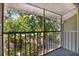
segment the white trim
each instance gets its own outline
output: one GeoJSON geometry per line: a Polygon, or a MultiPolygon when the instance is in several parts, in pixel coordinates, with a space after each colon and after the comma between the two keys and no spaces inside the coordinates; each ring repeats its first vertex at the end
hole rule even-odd
{"type": "Polygon", "coordinates": [[[77,12],[77,8],[76,8],[72,10],[66,14],[62,16],[62,18],[64,21],[77,14],[76,10],[77,12]]]}
{"type": "Polygon", "coordinates": [[[65,32],[78,32],[76,31],[62,31],[65,32]]]}

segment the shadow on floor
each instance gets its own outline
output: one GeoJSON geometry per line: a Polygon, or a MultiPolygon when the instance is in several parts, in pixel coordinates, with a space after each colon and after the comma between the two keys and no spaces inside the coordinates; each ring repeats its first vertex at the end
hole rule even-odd
{"type": "Polygon", "coordinates": [[[46,54],[43,56],[79,56],[77,54],[64,48],[60,48],[58,49],[57,49],[46,54]]]}

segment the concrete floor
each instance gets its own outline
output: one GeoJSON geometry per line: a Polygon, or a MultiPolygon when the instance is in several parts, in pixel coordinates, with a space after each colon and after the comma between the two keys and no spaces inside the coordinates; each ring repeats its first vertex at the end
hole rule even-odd
{"type": "Polygon", "coordinates": [[[79,56],[77,54],[64,48],[60,48],[58,49],[57,49],[46,54],[43,56],[79,56]]]}

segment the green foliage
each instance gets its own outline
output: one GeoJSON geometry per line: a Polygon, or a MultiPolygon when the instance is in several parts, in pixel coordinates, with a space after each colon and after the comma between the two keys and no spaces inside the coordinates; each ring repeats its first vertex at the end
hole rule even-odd
{"type": "Polygon", "coordinates": [[[50,18],[45,18],[45,31],[59,31],[60,27],[60,22],[56,21],[58,20],[53,18],[48,19],[50,18]]]}
{"type": "Polygon", "coordinates": [[[13,9],[8,9],[8,10],[6,10],[6,13],[4,19],[5,21],[4,21],[4,32],[29,32],[29,31],[44,31],[45,30],[45,31],[58,31],[60,27],[60,23],[56,20],[54,18],[51,18],[50,19],[46,17],[45,19],[45,29],[44,29],[44,20],[43,20],[43,16],[37,16],[32,14],[22,13],[22,12],[13,9]],[[17,14],[19,14],[17,15],[17,14]],[[15,15],[15,16],[14,15],[15,15]],[[13,18],[14,17],[14,18],[13,18]]]}
{"type": "Polygon", "coordinates": [[[16,15],[16,17],[15,18],[11,17],[15,15],[11,14],[14,12],[12,11],[17,11],[15,10],[9,10],[11,9],[7,10],[7,14],[5,14],[4,21],[5,19],[4,24],[4,32],[23,32],[34,31],[38,31],[43,30],[43,24],[40,23],[44,22],[42,20],[42,16],[37,16],[25,13],[21,13],[18,11],[16,14],[14,13],[16,15]],[[18,16],[17,18],[17,13],[19,13],[19,18],[18,16]],[[7,16],[8,15],[10,16],[7,16]],[[37,22],[36,23],[36,21],[37,21],[37,22]]]}
{"type": "MultiPolygon", "coordinates": [[[[50,18],[50,19],[46,17],[45,18],[45,30],[44,27],[44,23],[43,16],[39,16],[31,14],[27,14],[27,12],[25,13],[23,13],[17,10],[13,9],[7,9],[6,11],[5,9],[4,20],[4,32],[23,32],[38,31],[58,31],[60,27],[60,23],[56,20],[54,18],[50,18]]],[[[30,49],[31,53],[32,54],[33,54],[38,51],[36,51],[37,49],[37,47],[35,51],[34,52],[34,47],[32,46],[33,44],[29,46],[27,43],[26,49],[27,47],[26,51],[27,49],[26,53],[28,53],[26,55],[29,55],[29,49],[27,48],[31,47],[30,49]]],[[[58,44],[59,40],[58,38],[57,38],[59,34],[58,33],[54,33],[54,38],[55,36],[54,42],[57,42],[58,44]]],[[[11,34],[9,38],[11,39],[9,41],[13,43],[14,44],[15,44],[14,39],[14,34],[12,34],[12,36],[11,34]]],[[[10,55],[14,55],[15,54],[14,50],[15,52],[14,48],[11,48],[10,51],[10,55]]],[[[20,39],[20,35],[16,35],[16,42],[20,42],[19,41],[20,39]]],[[[22,45],[22,51],[23,49],[22,54],[23,55],[25,55],[25,51],[24,52],[25,46],[26,45],[22,45]]],[[[5,34],[5,40],[6,38],[5,42],[7,43],[8,41],[7,37],[8,38],[5,34]]],[[[30,32],[27,36],[27,37],[31,37],[31,36],[30,32]]],[[[39,33],[38,35],[39,39],[41,36],[39,33]]],[[[23,40],[25,38],[22,38],[22,42],[23,40]]],[[[19,47],[21,45],[16,46],[19,47]]],[[[8,52],[7,50],[6,54],[8,52]]],[[[20,43],[16,43],[18,44],[20,43]]],[[[20,48],[16,48],[18,49],[20,48]]],[[[18,50],[17,51],[18,53],[18,50]]]]}

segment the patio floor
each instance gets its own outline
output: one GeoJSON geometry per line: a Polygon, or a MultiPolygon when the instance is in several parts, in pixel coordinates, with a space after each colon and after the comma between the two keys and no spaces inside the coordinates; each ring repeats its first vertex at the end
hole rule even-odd
{"type": "Polygon", "coordinates": [[[44,55],[45,56],[79,56],[77,54],[64,48],[59,48],[59,49],[52,51],[44,55]]]}

